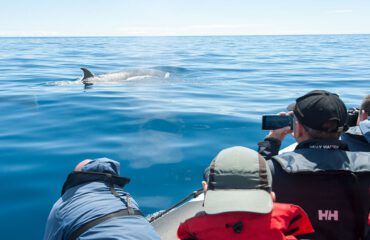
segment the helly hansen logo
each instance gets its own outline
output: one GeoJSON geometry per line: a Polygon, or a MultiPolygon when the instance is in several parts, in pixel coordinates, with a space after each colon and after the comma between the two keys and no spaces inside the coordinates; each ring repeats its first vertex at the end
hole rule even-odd
{"type": "Polygon", "coordinates": [[[338,221],[339,219],[339,211],[337,210],[318,210],[318,217],[319,221],[338,221]]]}

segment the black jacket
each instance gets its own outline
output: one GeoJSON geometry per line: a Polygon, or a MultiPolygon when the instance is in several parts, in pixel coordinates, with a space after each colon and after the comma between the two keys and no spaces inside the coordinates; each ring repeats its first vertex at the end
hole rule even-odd
{"type": "Polygon", "coordinates": [[[260,143],[260,153],[266,157],[272,159],[268,161],[273,177],[273,182],[272,189],[276,194],[278,202],[284,202],[296,204],[306,210],[312,222],[316,232],[317,239],[347,239],[345,240],[358,239],[359,234],[364,237],[368,231],[367,221],[370,205],[369,193],[370,179],[370,154],[363,152],[349,152],[347,146],[342,142],[337,140],[333,141],[307,141],[299,144],[294,151],[274,156],[275,149],[268,148],[279,145],[276,142],[271,144],[268,139],[264,143],[260,143]]]}

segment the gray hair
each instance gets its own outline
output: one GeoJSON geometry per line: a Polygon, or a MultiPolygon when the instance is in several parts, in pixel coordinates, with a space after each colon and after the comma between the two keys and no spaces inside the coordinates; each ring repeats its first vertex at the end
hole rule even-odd
{"type": "MultiPolygon", "coordinates": [[[[310,128],[306,126],[301,123],[301,124],[307,133],[310,138],[311,139],[330,140],[338,140],[341,134],[340,132],[327,131],[323,131],[310,128]]],[[[329,130],[330,129],[337,128],[338,122],[336,121],[328,121],[323,124],[323,126],[324,128],[329,130]]]]}
{"type": "Polygon", "coordinates": [[[364,110],[369,116],[370,114],[370,94],[366,96],[363,100],[361,106],[361,110],[364,110]]]}

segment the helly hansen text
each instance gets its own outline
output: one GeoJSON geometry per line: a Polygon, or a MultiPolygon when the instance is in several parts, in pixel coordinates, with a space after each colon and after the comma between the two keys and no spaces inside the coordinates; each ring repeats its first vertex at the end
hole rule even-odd
{"type": "Polygon", "coordinates": [[[339,219],[339,214],[338,210],[318,210],[318,215],[319,221],[338,221],[339,219]]]}

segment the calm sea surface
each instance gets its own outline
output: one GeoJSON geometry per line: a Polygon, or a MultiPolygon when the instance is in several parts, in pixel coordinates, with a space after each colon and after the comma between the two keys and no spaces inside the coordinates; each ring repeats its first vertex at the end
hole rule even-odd
{"type": "MultiPolygon", "coordinates": [[[[324,89],[338,93],[348,106],[358,106],[363,96],[370,93],[370,35],[329,35],[325,36],[268,36],[228,37],[62,38],[0,38],[0,203],[0,239],[41,239],[49,211],[59,196],[65,178],[78,162],[87,158],[107,157],[121,162],[121,174],[131,177],[132,181],[126,189],[134,196],[146,214],[168,207],[201,186],[202,172],[219,150],[226,147],[240,145],[256,149],[256,144],[267,133],[260,130],[261,114],[274,114],[282,110],[297,97],[312,89],[324,89]],[[100,82],[85,90],[79,79],[82,73],[79,67],[86,67],[96,74],[136,71],[139,76],[127,81],[100,82]],[[146,72],[154,70],[169,74],[165,77],[146,76],[146,72]]],[[[291,137],[284,145],[294,142],[291,137]]]]}

